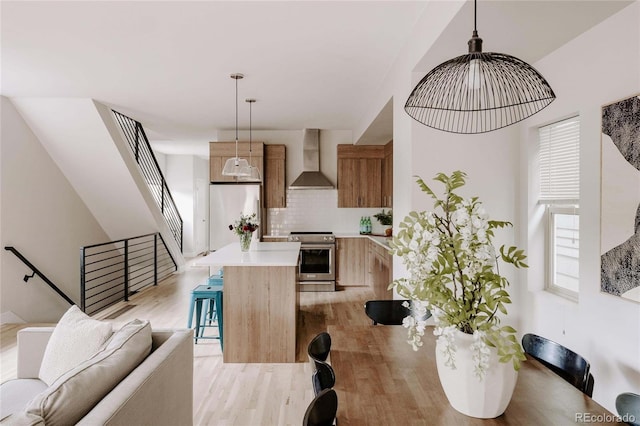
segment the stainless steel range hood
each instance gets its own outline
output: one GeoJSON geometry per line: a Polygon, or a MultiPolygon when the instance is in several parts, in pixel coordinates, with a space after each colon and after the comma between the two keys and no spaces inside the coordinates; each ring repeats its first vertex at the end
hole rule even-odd
{"type": "Polygon", "coordinates": [[[330,180],[320,172],[320,166],[319,133],[319,129],[305,129],[303,140],[303,172],[294,181],[288,189],[335,189],[330,180]]]}

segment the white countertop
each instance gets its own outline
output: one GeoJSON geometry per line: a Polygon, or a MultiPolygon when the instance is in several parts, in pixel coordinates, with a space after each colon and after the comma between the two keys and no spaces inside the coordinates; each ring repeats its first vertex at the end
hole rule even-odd
{"type": "Polygon", "coordinates": [[[392,239],[392,237],[368,235],[368,238],[373,241],[377,243],[387,249],[389,249],[389,243],[392,239]]]}
{"type": "Polygon", "coordinates": [[[298,258],[301,244],[298,242],[258,242],[252,241],[249,252],[241,252],[239,242],[232,243],[196,261],[194,265],[219,267],[228,266],[296,266],[298,263],[298,258]]]}
{"type": "Polygon", "coordinates": [[[382,246],[387,249],[389,249],[389,243],[392,239],[392,237],[388,237],[380,235],[365,234],[347,233],[335,233],[336,238],[367,238],[382,246]]]}

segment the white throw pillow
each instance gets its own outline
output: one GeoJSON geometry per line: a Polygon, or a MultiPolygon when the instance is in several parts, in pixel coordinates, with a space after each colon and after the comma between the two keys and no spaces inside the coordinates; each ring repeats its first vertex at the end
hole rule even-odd
{"type": "Polygon", "coordinates": [[[99,351],[112,334],[112,325],[91,318],[74,305],[65,313],[56,326],[47,344],[39,372],[39,378],[49,386],[65,373],[89,358],[99,351]]]}
{"type": "Polygon", "coordinates": [[[134,320],[125,325],[113,335],[103,350],[65,374],[60,377],[53,385],[30,401],[26,408],[28,414],[42,417],[47,426],[66,425],[76,424],[80,420],[150,354],[152,344],[151,327],[148,321],[134,320]]]}

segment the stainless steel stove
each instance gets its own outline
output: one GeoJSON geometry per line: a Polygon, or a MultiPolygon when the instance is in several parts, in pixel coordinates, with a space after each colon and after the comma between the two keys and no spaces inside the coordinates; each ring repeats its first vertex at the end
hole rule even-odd
{"type": "Polygon", "coordinates": [[[287,241],[301,243],[298,278],[300,285],[300,291],[335,291],[335,235],[331,232],[291,232],[287,241]]]}

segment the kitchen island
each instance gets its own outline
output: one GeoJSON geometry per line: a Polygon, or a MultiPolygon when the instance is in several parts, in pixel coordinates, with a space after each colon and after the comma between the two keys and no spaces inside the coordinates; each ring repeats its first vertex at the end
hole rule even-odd
{"type": "Polygon", "coordinates": [[[296,327],[299,298],[297,286],[298,259],[301,243],[267,242],[253,242],[250,251],[242,252],[238,242],[228,245],[196,261],[196,265],[210,266],[216,269],[222,267],[224,275],[223,308],[223,332],[224,340],[223,361],[234,363],[295,363],[296,353],[296,327]]]}

